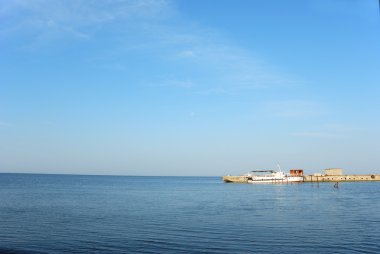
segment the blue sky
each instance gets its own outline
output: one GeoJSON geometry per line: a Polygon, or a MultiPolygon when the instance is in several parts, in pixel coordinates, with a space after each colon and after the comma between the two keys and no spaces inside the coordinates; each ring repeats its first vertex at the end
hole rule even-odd
{"type": "Polygon", "coordinates": [[[279,161],[284,169],[303,168],[309,174],[331,167],[343,167],[347,173],[380,173],[380,101],[380,20],[377,0],[346,1],[341,0],[259,1],[237,0],[205,1],[136,0],[102,1],[72,0],[14,0],[0,2],[0,172],[11,172],[149,175],[209,175],[240,174],[249,170],[274,168],[279,161]]]}

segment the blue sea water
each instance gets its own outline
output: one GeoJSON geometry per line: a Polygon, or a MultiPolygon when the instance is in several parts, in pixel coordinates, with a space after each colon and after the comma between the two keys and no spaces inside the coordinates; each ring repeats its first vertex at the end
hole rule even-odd
{"type": "Polygon", "coordinates": [[[220,177],[147,177],[14,174],[0,174],[0,253],[296,253],[380,253],[380,182],[348,183],[340,183],[338,190],[331,183],[275,184],[224,184],[220,177]]]}

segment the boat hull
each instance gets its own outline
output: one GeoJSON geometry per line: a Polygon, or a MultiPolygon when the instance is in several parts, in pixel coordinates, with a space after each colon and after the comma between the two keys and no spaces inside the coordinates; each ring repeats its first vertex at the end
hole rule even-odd
{"type": "Polygon", "coordinates": [[[257,178],[248,179],[248,183],[256,184],[263,183],[280,183],[278,184],[285,183],[296,183],[303,182],[304,180],[304,178],[299,176],[290,176],[292,177],[276,178],[267,178],[263,177],[257,178]]]}

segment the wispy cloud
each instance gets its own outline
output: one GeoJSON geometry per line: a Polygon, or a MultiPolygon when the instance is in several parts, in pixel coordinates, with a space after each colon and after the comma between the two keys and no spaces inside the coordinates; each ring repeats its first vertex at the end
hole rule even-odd
{"type": "Polygon", "coordinates": [[[194,85],[192,81],[191,80],[183,79],[185,80],[173,79],[166,79],[164,80],[159,80],[153,83],[148,84],[147,86],[150,87],[171,87],[188,89],[192,88],[194,85]]]}
{"type": "Polygon", "coordinates": [[[361,132],[366,131],[366,128],[362,127],[363,126],[349,124],[337,123],[330,123],[322,125],[322,128],[332,131],[340,133],[350,133],[361,132]]]}
{"type": "Polygon", "coordinates": [[[271,115],[278,117],[287,118],[298,118],[313,117],[320,116],[326,114],[327,110],[326,111],[325,106],[320,103],[315,101],[299,100],[283,100],[279,101],[270,101],[265,103],[265,108],[269,111],[271,115]]]}
{"type": "Polygon", "coordinates": [[[194,51],[190,50],[185,50],[178,53],[179,58],[180,57],[187,58],[195,57],[196,55],[194,51]]]}
{"type": "MultiPolygon", "coordinates": [[[[251,89],[284,88],[292,88],[301,84],[300,80],[295,78],[288,74],[276,70],[260,59],[252,55],[252,53],[241,48],[230,45],[221,38],[218,37],[211,39],[208,36],[196,35],[198,39],[191,48],[181,51],[177,55],[178,61],[182,63],[192,64],[203,71],[214,77],[213,83],[219,87],[213,87],[213,89],[222,87],[225,91],[231,91],[251,89]]],[[[200,79],[198,83],[209,83],[209,81],[200,79]]],[[[209,86],[206,90],[210,90],[209,86]]]]}
{"type": "Polygon", "coordinates": [[[226,94],[228,93],[225,88],[219,87],[213,87],[215,88],[203,89],[196,92],[195,93],[203,95],[209,95],[222,94],[226,94]]]}
{"type": "Polygon", "coordinates": [[[164,0],[139,0],[103,1],[71,0],[67,1],[63,0],[39,0],[35,1],[21,0],[6,1],[1,4],[0,11],[0,16],[7,20],[6,24],[0,27],[0,33],[3,37],[12,36],[26,30],[35,34],[35,39],[42,36],[45,38],[51,36],[60,38],[69,35],[84,39],[88,38],[99,29],[103,26],[113,22],[128,21],[132,19],[150,19],[160,17],[166,11],[169,2],[164,0]]]}
{"type": "Polygon", "coordinates": [[[103,66],[123,66],[123,69],[128,69],[128,64],[120,60],[128,61],[130,54],[143,54],[145,59],[157,59],[162,66],[166,66],[165,73],[150,73],[150,79],[146,83],[173,87],[194,88],[195,92],[202,94],[229,93],[255,89],[291,89],[303,83],[300,79],[280,70],[276,67],[255,55],[251,51],[234,44],[220,33],[216,32],[211,28],[201,24],[197,26],[179,14],[171,0],[122,0],[118,1],[56,0],[39,0],[35,1],[21,0],[5,1],[0,8],[0,15],[6,17],[7,23],[0,26],[0,38],[10,37],[28,32],[32,41],[22,42],[32,45],[52,44],[62,38],[74,39],[79,41],[96,40],[104,40],[107,46],[98,50],[89,62],[103,66]],[[172,77],[175,71],[175,80],[161,82],[163,76],[172,77]]]}
{"type": "Polygon", "coordinates": [[[352,136],[358,136],[358,133],[363,132],[364,128],[358,126],[354,126],[347,124],[343,124],[331,123],[329,124],[324,124],[319,126],[315,126],[313,131],[300,131],[291,133],[291,135],[296,137],[313,138],[322,138],[326,139],[331,138],[346,138],[352,136]]]}
{"type": "Polygon", "coordinates": [[[313,138],[336,138],[340,136],[338,135],[333,133],[325,132],[296,132],[292,133],[292,136],[300,137],[313,138]]]}
{"type": "Polygon", "coordinates": [[[37,20],[44,20],[47,24],[51,22],[70,24],[79,26],[118,20],[130,17],[142,17],[147,18],[155,17],[162,14],[170,2],[163,0],[126,0],[112,1],[108,0],[100,1],[76,0],[39,0],[33,1],[23,0],[5,1],[0,8],[0,15],[5,16],[16,16],[17,20],[26,22],[33,23],[37,20]]]}

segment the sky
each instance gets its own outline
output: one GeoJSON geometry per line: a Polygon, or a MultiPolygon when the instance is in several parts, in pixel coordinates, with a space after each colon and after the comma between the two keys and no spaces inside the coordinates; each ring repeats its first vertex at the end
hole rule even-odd
{"type": "Polygon", "coordinates": [[[343,168],[345,173],[380,173],[380,20],[378,0],[293,0],[289,1],[273,0],[260,1],[242,0],[116,0],[112,1],[70,0],[11,0],[0,2],[0,172],[87,174],[220,176],[227,174],[243,174],[250,170],[274,169],[278,162],[285,172],[292,168],[300,168],[311,174],[329,168],[343,168]]]}

